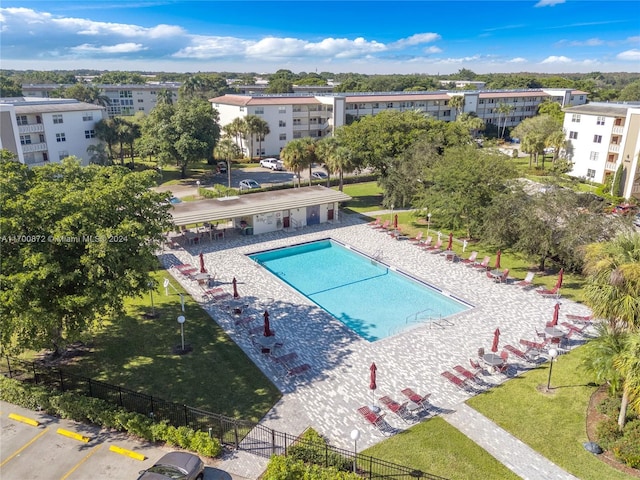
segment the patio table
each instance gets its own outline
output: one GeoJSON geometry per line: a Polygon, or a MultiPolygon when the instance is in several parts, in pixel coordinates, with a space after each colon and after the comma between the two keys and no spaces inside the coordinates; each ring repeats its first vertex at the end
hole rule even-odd
{"type": "Polygon", "coordinates": [[[484,363],[485,362],[488,366],[493,367],[500,365],[502,365],[504,362],[503,358],[499,355],[494,353],[488,353],[483,356],[484,363]]]}

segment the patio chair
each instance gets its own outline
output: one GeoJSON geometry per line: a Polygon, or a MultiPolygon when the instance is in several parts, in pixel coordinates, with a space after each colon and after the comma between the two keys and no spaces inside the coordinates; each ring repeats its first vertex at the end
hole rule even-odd
{"type": "Polygon", "coordinates": [[[546,348],[549,342],[547,338],[542,342],[536,342],[524,339],[522,339],[518,342],[522,345],[526,347],[525,354],[529,355],[534,354],[538,355],[546,351],[546,348]]]}
{"type": "Polygon", "coordinates": [[[485,353],[485,349],[483,347],[479,347],[481,348],[478,348],[477,355],[479,359],[483,359],[485,353]]]}
{"type": "Polygon", "coordinates": [[[271,354],[269,358],[274,361],[277,365],[281,366],[287,369],[287,373],[292,367],[290,366],[293,361],[298,360],[298,356],[297,352],[292,352],[277,356],[271,354]]]}
{"type": "Polygon", "coordinates": [[[576,334],[584,338],[585,337],[587,336],[585,332],[585,331],[590,325],[585,323],[582,327],[578,327],[568,322],[562,322],[561,325],[568,329],[570,334],[571,333],[576,334]]]}
{"type": "Polygon", "coordinates": [[[478,263],[478,262],[472,264],[468,264],[468,266],[482,270],[487,270],[489,267],[490,260],[490,256],[485,256],[482,261],[482,262],[478,263]]]}
{"type": "Polygon", "coordinates": [[[376,227],[380,225],[381,219],[382,218],[378,217],[374,220],[376,221],[369,222],[367,225],[372,227],[376,227]]]}
{"type": "Polygon", "coordinates": [[[465,259],[461,259],[460,261],[464,264],[471,264],[475,263],[477,258],[478,252],[476,251],[472,251],[469,257],[465,259]]]}
{"type": "Polygon", "coordinates": [[[593,315],[589,315],[585,316],[570,314],[566,314],[565,317],[570,320],[581,323],[591,323],[595,320],[593,315]]]}
{"type": "Polygon", "coordinates": [[[357,411],[364,419],[367,423],[373,426],[381,433],[385,435],[392,433],[389,426],[384,419],[385,414],[378,414],[370,409],[368,406],[364,406],[357,409],[357,411]]]}
{"type": "Polygon", "coordinates": [[[390,224],[390,220],[386,220],[381,224],[377,225],[373,227],[374,229],[379,230],[386,231],[388,228],[390,224]]]}
{"type": "Polygon", "coordinates": [[[533,279],[535,275],[535,272],[528,272],[525,278],[522,280],[514,284],[517,286],[524,288],[532,287],[533,285],[533,279]]]}
{"type": "Polygon", "coordinates": [[[303,364],[301,364],[288,369],[286,376],[287,377],[291,377],[303,374],[304,373],[311,369],[311,365],[307,363],[303,364]]]}
{"type": "Polygon", "coordinates": [[[509,353],[504,350],[500,353],[500,357],[503,359],[503,363],[495,366],[495,372],[507,376],[509,371],[512,367],[513,366],[508,363],[509,353]]]}
{"type": "Polygon", "coordinates": [[[448,371],[443,371],[445,372],[441,372],[441,375],[458,388],[468,393],[477,393],[475,389],[471,386],[464,380],[460,378],[448,371]]]}
{"type": "Polygon", "coordinates": [[[442,239],[438,239],[434,245],[425,246],[424,249],[425,250],[431,252],[437,253],[442,250],[441,249],[442,243],[442,239]]]}
{"type": "Polygon", "coordinates": [[[470,365],[473,370],[478,374],[483,372],[484,370],[480,363],[473,360],[474,359],[469,359],[470,365]]]}
{"type": "Polygon", "coordinates": [[[493,278],[494,282],[499,283],[507,283],[509,271],[509,269],[504,269],[502,273],[502,275],[493,278]]]}
{"type": "Polygon", "coordinates": [[[433,239],[432,236],[427,236],[426,239],[418,243],[417,245],[422,248],[425,249],[431,246],[432,240],[433,239]]]}
{"type": "Polygon", "coordinates": [[[431,395],[430,393],[425,394],[424,396],[420,395],[414,391],[410,388],[406,388],[400,391],[402,394],[415,404],[420,406],[424,412],[428,412],[431,408],[428,400],[431,395]]]}
{"type": "Polygon", "coordinates": [[[382,404],[393,413],[395,414],[404,421],[408,423],[415,419],[411,413],[407,408],[408,402],[405,402],[401,404],[392,399],[388,396],[384,396],[379,399],[382,404]]]}

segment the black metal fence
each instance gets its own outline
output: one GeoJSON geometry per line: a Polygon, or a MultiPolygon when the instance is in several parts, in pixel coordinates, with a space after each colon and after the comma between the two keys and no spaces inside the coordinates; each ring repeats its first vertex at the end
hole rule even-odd
{"type": "Polygon", "coordinates": [[[101,399],[130,411],[150,416],[157,421],[165,421],[176,427],[185,426],[207,432],[213,437],[218,439],[223,446],[249,452],[256,455],[268,458],[275,454],[285,455],[302,450],[306,452],[302,457],[324,467],[332,466],[344,469],[352,470],[355,463],[358,472],[363,478],[374,479],[412,479],[443,480],[445,479],[421,471],[350,451],[329,445],[321,445],[306,441],[296,436],[274,430],[252,422],[233,418],[168,401],[152,396],[66,372],[57,367],[50,367],[14,358],[6,357],[6,362],[0,362],[0,373],[10,378],[25,382],[45,385],[65,392],[70,391],[78,394],[101,399]]]}

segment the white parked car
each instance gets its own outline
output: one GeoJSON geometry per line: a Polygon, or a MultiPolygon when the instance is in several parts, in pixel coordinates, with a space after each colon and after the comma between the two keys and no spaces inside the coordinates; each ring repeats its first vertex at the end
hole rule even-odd
{"type": "Polygon", "coordinates": [[[315,171],[310,175],[315,179],[327,179],[328,176],[327,173],[326,173],[322,171],[315,171]]]}
{"type": "Polygon", "coordinates": [[[276,170],[280,171],[284,169],[283,163],[282,161],[275,158],[266,158],[260,160],[260,165],[261,167],[268,168],[272,170],[276,170]]]}

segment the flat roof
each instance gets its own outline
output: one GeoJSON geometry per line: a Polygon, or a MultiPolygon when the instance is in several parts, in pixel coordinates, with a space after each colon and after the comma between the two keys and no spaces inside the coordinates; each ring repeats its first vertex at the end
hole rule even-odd
{"type": "Polygon", "coordinates": [[[281,211],[291,209],[330,203],[347,201],[352,198],[345,193],[322,186],[317,185],[309,187],[293,188],[283,190],[245,194],[237,196],[178,203],[170,210],[175,225],[179,226],[216,221],[281,211]]]}
{"type": "Polygon", "coordinates": [[[591,103],[582,105],[569,107],[563,109],[564,112],[569,113],[587,114],[604,116],[615,117],[626,117],[629,108],[633,108],[635,106],[618,103],[591,103]]]}

